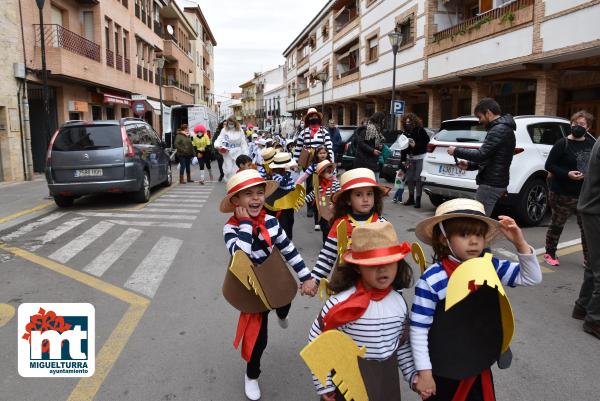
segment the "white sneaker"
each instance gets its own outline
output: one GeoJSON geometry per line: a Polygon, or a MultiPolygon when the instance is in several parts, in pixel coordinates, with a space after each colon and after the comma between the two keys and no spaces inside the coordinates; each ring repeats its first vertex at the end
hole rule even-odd
{"type": "Polygon", "coordinates": [[[245,393],[246,397],[250,400],[258,400],[261,398],[261,394],[258,382],[258,380],[254,379],[255,380],[251,379],[246,375],[245,376],[245,393]]]}
{"type": "Polygon", "coordinates": [[[281,328],[283,329],[287,329],[289,325],[289,321],[287,317],[284,319],[278,319],[278,323],[281,328]]]}
{"type": "Polygon", "coordinates": [[[315,231],[320,231],[321,229],[320,230],[320,225],[315,225],[314,228],[315,231]]]}

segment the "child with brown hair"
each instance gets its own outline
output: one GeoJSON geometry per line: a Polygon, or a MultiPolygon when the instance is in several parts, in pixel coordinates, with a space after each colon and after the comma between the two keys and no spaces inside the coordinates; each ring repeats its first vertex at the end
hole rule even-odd
{"type": "Polygon", "coordinates": [[[329,276],[339,255],[338,254],[338,228],[339,224],[345,224],[348,238],[352,236],[353,228],[369,223],[386,220],[381,216],[383,205],[382,198],[389,193],[390,188],[377,183],[374,172],[366,168],[357,168],[348,171],[341,175],[340,180],[341,190],[333,194],[332,199],[334,206],[334,215],[331,220],[331,226],[324,245],[319,254],[316,265],[312,272],[313,277],[318,281],[329,276]]]}
{"type": "MultiPolygon", "coordinates": [[[[370,401],[400,401],[399,367],[407,383],[413,384],[416,372],[408,337],[408,307],[401,291],[411,286],[412,278],[412,269],[404,259],[411,251],[410,245],[399,241],[395,231],[389,222],[377,222],[358,227],[354,231],[352,249],[345,252],[343,256],[346,264],[335,271],[329,289],[336,293],[328,299],[318,317],[314,322],[309,334],[309,342],[315,341],[322,332],[336,329],[350,336],[358,347],[366,347],[365,358],[358,358],[359,369],[370,401]]],[[[325,401],[343,401],[344,397],[331,380],[331,374],[324,386],[313,375],[313,381],[318,392],[325,401]]]]}
{"type": "Polygon", "coordinates": [[[318,177],[318,183],[317,187],[313,186],[313,191],[306,195],[306,204],[314,203],[318,214],[320,228],[321,228],[323,244],[324,246],[330,228],[329,221],[333,215],[333,205],[331,202],[331,196],[341,189],[338,181],[335,176],[335,164],[325,159],[317,165],[315,172],[318,177]]]}
{"type": "MultiPolygon", "coordinates": [[[[416,285],[411,315],[410,339],[416,368],[419,372],[418,391],[424,399],[429,397],[435,401],[495,400],[490,367],[500,355],[501,349],[493,339],[505,336],[503,324],[498,326],[500,309],[497,305],[480,311],[480,316],[473,309],[461,316],[456,309],[445,310],[448,284],[455,271],[463,262],[482,256],[486,247],[500,231],[515,246],[518,253],[518,263],[492,258],[491,262],[501,284],[509,287],[537,285],[542,279],[539,263],[533,249],[526,241],[521,230],[512,218],[499,215],[499,221],[486,217],[483,204],[469,199],[455,199],[444,203],[437,208],[435,216],[420,222],[415,229],[418,239],[433,247],[435,263],[424,272],[416,285]],[[482,361],[475,360],[485,353],[480,350],[489,351],[491,357],[482,361]],[[458,371],[472,371],[478,374],[458,377],[458,371]],[[481,324],[481,317],[491,316],[490,324],[481,324]],[[462,357],[452,359],[456,349],[462,357]]],[[[477,294],[482,283],[477,279],[469,281],[469,292],[477,294]]],[[[492,298],[498,302],[498,295],[494,292],[492,298]]],[[[478,297],[479,310],[484,303],[478,297]]]]}

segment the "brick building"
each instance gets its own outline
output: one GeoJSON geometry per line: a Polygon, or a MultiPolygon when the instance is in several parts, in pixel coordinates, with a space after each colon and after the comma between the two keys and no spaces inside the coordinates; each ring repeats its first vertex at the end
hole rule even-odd
{"type": "Polygon", "coordinates": [[[391,98],[393,54],[387,35],[394,30],[400,32],[403,38],[397,55],[396,99],[406,100],[407,109],[420,115],[429,127],[439,127],[443,119],[470,114],[478,100],[485,96],[492,96],[499,100],[505,111],[514,114],[537,114],[569,116],[573,111],[584,108],[600,116],[600,28],[596,22],[600,14],[599,1],[579,0],[330,0],[285,50],[288,94],[287,101],[288,111],[293,108],[292,88],[296,88],[296,108],[301,111],[321,103],[322,84],[315,78],[318,72],[326,70],[329,78],[325,86],[326,113],[345,125],[354,125],[377,110],[388,112],[391,98]]]}

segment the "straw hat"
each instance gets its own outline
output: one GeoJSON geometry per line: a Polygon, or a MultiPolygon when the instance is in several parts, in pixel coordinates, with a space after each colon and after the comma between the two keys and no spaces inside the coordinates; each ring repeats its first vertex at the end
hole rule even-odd
{"type": "Polygon", "coordinates": [[[320,162],[319,162],[316,167],[315,172],[318,175],[320,175],[327,167],[336,165],[332,162],[328,160],[324,160],[320,162]]]}
{"type": "Polygon", "coordinates": [[[313,107],[314,108],[309,108],[306,114],[304,121],[306,126],[310,125],[309,124],[308,119],[309,121],[309,117],[313,114],[316,114],[322,122],[323,121],[323,117],[321,113],[317,111],[317,109],[313,107]]]}
{"type": "Polygon", "coordinates": [[[292,159],[292,154],[285,152],[276,153],[273,159],[273,162],[268,165],[272,169],[282,169],[289,168],[297,166],[296,161],[292,159]]]}
{"type": "Polygon", "coordinates": [[[340,195],[344,192],[355,188],[372,187],[378,188],[384,196],[388,194],[391,188],[377,183],[374,172],[372,170],[365,168],[354,168],[356,169],[349,170],[342,174],[340,178],[340,185],[341,189],[331,196],[334,203],[340,195]]]}
{"type": "Polygon", "coordinates": [[[261,156],[263,160],[263,164],[267,164],[271,162],[276,154],[277,153],[275,149],[273,148],[266,148],[261,151],[261,156]]]}
{"type": "Polygon", "coordinates": [[[220,204],[220,211],[224,213],[234,212],[235,206],[230,201],[232,196],[243,190],[254,186],[263,184],[266,185],[265,194],[265,198],[272,194],[278,187],[278,183],[271,180],[268,181],[263,178],[257,170],[253,169],[248,169],[237,173],[228,180],[227,185],[227,194],[220,204]]]}
{"type": "Polygon", "coordinates": [[[490,243],[499,232],[499,222],[486,216],[484,206],[480,202],[470,199],[466,199],[458,198],[442,203],[436,210],[435,216],[431,217],[420,222],[416,227],[416,234],[417,238],[428,245],[432,245],[433,228],[441,222],[455,218],[472,218],[480,220],[488,225],[488,232],[486,236],[486,243],[490,243]]]}
{"type": "Polygon", "coordinates": [[[348,250],[343,254],[343,258],[346,262],[363,266],[376,266],[396,262],[405,258],[411,251],[411,247],[407,242],[401,243],[398,239],[395,231],[391,223],[387,222],[376,222],[357,227],[353,230],[352,237],[352,248],[348,250]]]}

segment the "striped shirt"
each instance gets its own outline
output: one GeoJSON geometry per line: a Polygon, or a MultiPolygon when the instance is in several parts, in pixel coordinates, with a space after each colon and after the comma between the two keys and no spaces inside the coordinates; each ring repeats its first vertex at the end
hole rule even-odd
{"type": "MultiPolygon", "coordinates": [[[[334,179],[329,187],[327,187],[325,196],[329,199],[332,195],[340,190],[340,186],[338,180],[334,179]]],[[[315,189],[314,189],[307,195],[306,196],[306,203],[312,203],[315,199],[315,189]]],[[[319,190],[321,189],[319,186],[319,190]]]]}
{"type": "MultiPolygon", "coordinates": [[[[396,291],[392,291],[380,301],[371,300],[369,305],[364,314],[358,319],[336,329],[350,336],[358,347],[366,346],[365,360],[386,360],[395,353],[397,353],[398,365],[406,381],[412,384],[414,376],[416,372],[411,351],[410,341],[406,340],[403,344],[399,344],[404,332],[407,328],[406,322],[408,318],[408,307],[401,293],[396,291]]],[[[331,296],[326,302],[319,316],[323,318],[334,305],[345,300],[357,290],[354,286],[347,290],[331,296]]],[[[313,382],[319,394],[328,393],[336,389],[329,375],[326,386],[322,386],[313,374],[313,382]]],[[[322,331],[319,324],[319,318],[313,322],[309,335],[309,342],[313,341],[322,331]]]]}
{"type": "Polygon", "coordinates": [[[287,171],[283,173],[285,174],[273,174],[273,180],[277,182],[282,190],[291,191],[295,189],[295,180],[292,179],[291,171],[287,171]]]}
{"type": "Polygon", "coordinates": [[[293,156],[297,161],[303,148],[316,148],[324,144],[328,152],[330,161],[335,161],[334,156],[332,143],[330,137],[328,130],[321,126],[315,134],[313,138],[311,138],[311,132],[310,127],[306,127],[304,131],[299,134],[296,140],[296,145],[294,151],[293,156]]]}
{"type": "MultiPolygon", "coordinates": [[[[431,369],[431,363],[428,350],[428,332],[432,325],[437,304],[446,298],[446,292],[448,284],[448,276],[440,263],[436,263],[428,268],[417,282],[411,313],[411,344],[417,370],[431,369]]],[[[518,254],[519,263],[515,263],[505,260],[491,259],[502,285],[511,287],[536,285],[540,283],[542,279],[539,263],[532,248],[532,254],[518,254]]]]}
{"type": "MultiPolygon", "coordinates": [[[[257,235],[253,235],[252,221],[248,219],[239,220],[239,226],[234,219],[230,219],[224,226],[223,233],[226,246],[232,256],[236,251],[241,250],[246,253],[253,262],[257,264],[261,264],[265,261],[272,251],[268,246],[260,231],[257,235]]],[[[278,221],[274,216],[265,215],[265,225],[271,238],[272,244],[278,248],[287,262],[295,271],[300,281],[305,281],[311,278],[311,274],[293,243],[287,236],[285,232],[280,226],[278,221]]]]}
{"type": "Polygon", "coordinates": [[[257,169],[259,173],[264,179],[268,180],[272,179],[270,169],[267,171],[263,164],[257,164],[257,169]]]}
{"type": "MultiPolygon", "coordinates": [[[[338,256],[338,248],[337,227],[343,218],[340,218],[333,222],[327,238],[323,247],[320,252],[315,266],[312,272],[312,276],[319,282],[323,278],[328,278],[338,256]]],[[[359,225],[367,224],[370,220],[370,215],[357,216],[353,216],[359,225]]],[[[380,216],[377,221],[381,222],[386,220],[380,216]]],[[[353,221],[349,219],[349,223],[354,227],[356,227],[353,221]]]]}

